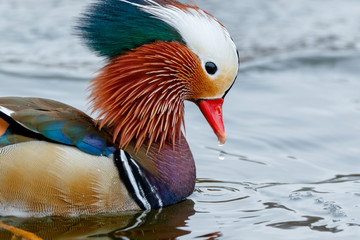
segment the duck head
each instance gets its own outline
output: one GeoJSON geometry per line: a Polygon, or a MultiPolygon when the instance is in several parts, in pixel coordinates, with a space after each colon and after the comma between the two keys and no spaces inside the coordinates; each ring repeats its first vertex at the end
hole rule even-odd
{"type": "Polygon", "coordinates": [[[83,15],[79,28],[81,34],[90,48],[108,59],[108,63],[90,85],[91,94],[90,98],[93,110],[99,114],[99,127],[111,126],[113,130],[113,140],[118,143],[121,148],[126,147],[131,141],[135,141],[137,150],[145,143],[149,146],[156,141],[161,147],[165,144],[174,144],[176,140],[180,138],[182,127],[184,123],[184,101],[188,100],[197,104],[217,136],[220,143],[225,143],[226,137],[222,116],[222,106],[224,97],[235,81],[238,71],[238,54],[234,43],[225,27],[212,16],[194,5],[186,5],[176,1],[164,0],[104,0],[96,3],[83,15]]]}

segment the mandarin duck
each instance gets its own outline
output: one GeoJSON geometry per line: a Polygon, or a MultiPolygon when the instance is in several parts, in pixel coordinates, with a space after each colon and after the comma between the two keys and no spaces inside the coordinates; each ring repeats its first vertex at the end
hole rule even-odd
{"type": "Polygon", "coordinates": [[[223,99],[232,86],[237,76],[239,58],[237,49],[226,28],[211,15],[193,4],[189,5],[173,0],[99,0],[90,6],[80,18],[76,30],[88,47],[108,61],[89,86],[91,111],[96,115],[96,119],[70,106],[53,100],[37,98],[0,97],[0,215],[47,216],[54,215],[67,216],[140,210],[159,209],[182,201],[193,192],[195,184],[195,166],[193,157],[183,133],[185,100],[193,102],[198,106],[221,143],[225,143],[226,137],[222,117],[223,99]]]}

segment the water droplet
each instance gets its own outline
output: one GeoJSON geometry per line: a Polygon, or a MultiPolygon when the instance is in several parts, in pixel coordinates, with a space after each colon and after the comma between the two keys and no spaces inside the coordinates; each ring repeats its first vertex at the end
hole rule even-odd
{"type": "Polygon", "coordinates": [[[218,146],[220,147],[224,146],[224,143],[218,142],[218,146]]]}
{"type": "Polygon", "coordinates": [[[220,152],[218,157],[220,161],[221,159],[221,161],[225,160],[225,154],[221,152],[220,152]]]}

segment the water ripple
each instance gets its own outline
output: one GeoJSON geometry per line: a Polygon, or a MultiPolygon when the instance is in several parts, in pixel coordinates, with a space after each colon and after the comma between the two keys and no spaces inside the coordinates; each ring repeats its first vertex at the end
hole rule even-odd
{"type": "Polygon", "coordinates": [[[306,219],[305,220],[299,221],[291,221],[281,222],[270,224],[268,224],[268,226],[277,228],[286,229],[292,229],[300,227],[308,227],[313,230],[317,231],[326,232],[330,232],[335,233],[343,231],[341,230],[336,227],[334,227],[330,228],[324,225],[319,226],[315,225],[317,223],[324,219],[320,217],[308,216],[302,216],[306,219]]]}
{"type": "Polygon", "coordinates": [[[245,193],[242,189],[249,186],[246,184],[216,180],[206,179],[198,179],[197,182],[195,192],[199,193],[196,197],[197,202],[202,203],[212,203],[216,204],[223,203],[228,203],[232,202],[239,201],[249,198],[250,196],[245,193]]]}

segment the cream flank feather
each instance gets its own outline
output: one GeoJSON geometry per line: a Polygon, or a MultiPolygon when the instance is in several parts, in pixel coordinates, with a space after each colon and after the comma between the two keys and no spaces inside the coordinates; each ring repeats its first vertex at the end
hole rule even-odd
{"type": "Polygon", "coordinates": [[[92,156],[72,147],[40,141],[33,141],[0,148],[0,186],[1,192],[0,211],[0,215],[13,215],[26,217],[30,216],[67,215],[71,215],[94,214],[106,212],[116,212],[130,210],[139,210],[139,208],[126,191],[122,191],[126,188],[120,180],[117,170],[113,165],[113,159],[109,157],[92,156]]]}

